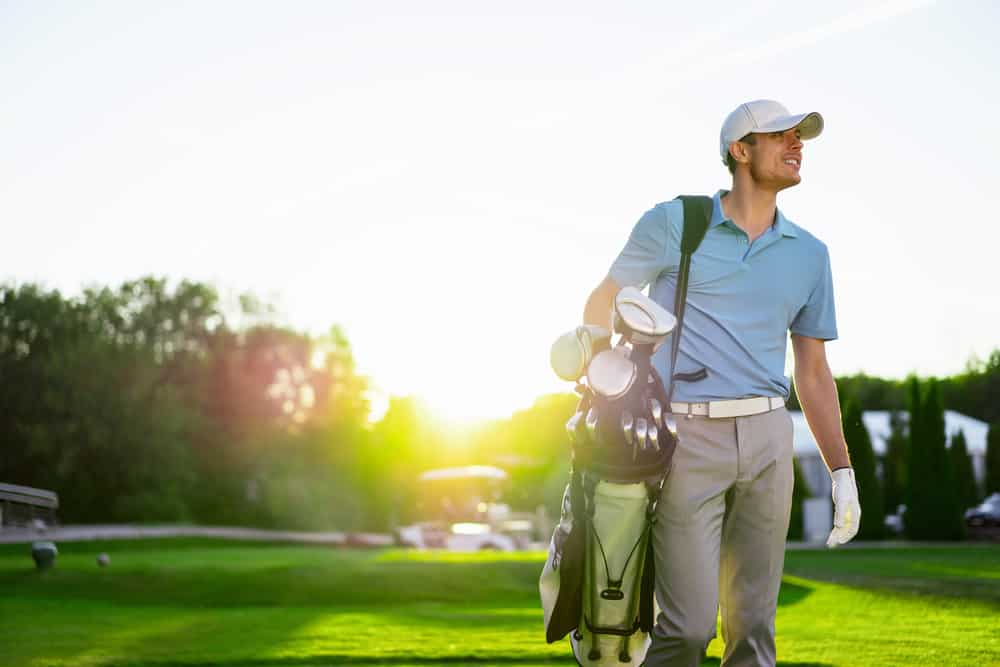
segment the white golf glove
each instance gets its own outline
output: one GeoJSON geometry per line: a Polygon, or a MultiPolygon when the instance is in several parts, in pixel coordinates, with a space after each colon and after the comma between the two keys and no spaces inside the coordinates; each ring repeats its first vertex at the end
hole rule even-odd
{"type": "Polygon", "coordinates": [[[841,468],[831,472],[832,484],[832,496],[834,504],[834,526],[827,541],[827,547],[833,548],[849,541],[858,533],[861,513],[853,468],[841,468]]]}

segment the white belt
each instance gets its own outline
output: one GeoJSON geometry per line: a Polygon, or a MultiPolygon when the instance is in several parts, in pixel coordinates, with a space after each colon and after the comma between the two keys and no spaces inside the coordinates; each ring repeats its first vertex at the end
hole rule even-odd
{"type": "Polygon", "coordinates": [[[706,416],[710,418],[720,418],[746,416],[764,413],[785,406],[784,397],[755,397],[742,399],[713,401],[696,403],[676,402],[670,402],[671,413],[692,416],[706,416]]]}

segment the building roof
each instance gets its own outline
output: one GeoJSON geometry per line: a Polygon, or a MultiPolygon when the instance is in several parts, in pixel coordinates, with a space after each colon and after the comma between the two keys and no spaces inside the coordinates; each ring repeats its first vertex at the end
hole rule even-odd
{"type": "MultiPolygon", "coordinates": [[[[951,410],[945,410],[945,429],[949,439],[961,430],[964,434],[969,454],[985,454],[987,436],[989,425],[985,422],[951,410]]],[[[871,437],[873,449],[876,455],[883,455],[886,450],[886,441],[890,433],[890,411],[864,411],[862,419],[871,437]]],[[[803,415],[800,411],[790,411],[793,420],[794,432],[793,438],[795,454],[800,457],[818,454],[815,441],[803,415]]],[[[906,411],[901,413],[904,422],[908,421],[909,415],[906,411]]]]}

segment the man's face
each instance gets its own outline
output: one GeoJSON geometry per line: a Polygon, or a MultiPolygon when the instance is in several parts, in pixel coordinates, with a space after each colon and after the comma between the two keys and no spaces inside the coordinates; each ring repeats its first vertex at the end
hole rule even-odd
{"type": "Polygon", "coordinates": [[[798,184],[801,180],[800,171],[802,160],[802,142],[797,127],[783,132],[755,134],[755,145],[748,145],[750,160],[750,172],[753,179],[759,186],[776,192],[798,184]]]}

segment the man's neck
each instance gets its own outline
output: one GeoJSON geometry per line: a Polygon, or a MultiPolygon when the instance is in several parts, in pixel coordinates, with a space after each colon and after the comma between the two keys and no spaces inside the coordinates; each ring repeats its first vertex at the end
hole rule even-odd
{"type": "Polygon", "coordinates": [[[734,182],[732,190],[721,199],[722,213],[748,234],[751,242],[762,234],[774,223],[776,212],[776,192],[764,190],[745,183],[738,179],[734,182]]]}

